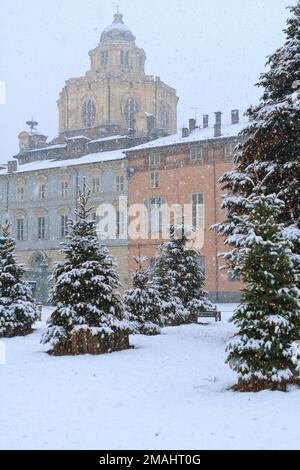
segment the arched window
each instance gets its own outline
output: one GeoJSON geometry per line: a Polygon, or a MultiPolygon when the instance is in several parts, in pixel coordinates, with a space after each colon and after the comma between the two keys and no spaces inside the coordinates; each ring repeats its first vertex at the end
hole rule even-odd
{"type": "Polygon", "coordinates": [[[33,254],[31,258],[31,266],[34,267],[43,267],[48,266],[48,260],[47,255],[43,252],[39,251],[34,253],[33,254]]]}
{"type": "Polygon", "coordinates": [[[82,109],[82,119],[85,128],[90,128],[94,126],[95,125],[96,115],[96,108],[94,103],[92,99],[89,99],[85,101],[85,102],[82,109]]]}
{"type": "Polygon", "coordinates": [[[135,117],[139,110],[139,108],[138,104],[136,100],[132,98],[129,98],[126,103],[124,110],[124,114],[126,119],[126,122],[128,126],[131,126],[132,122],[135,118],[135,117]]]}

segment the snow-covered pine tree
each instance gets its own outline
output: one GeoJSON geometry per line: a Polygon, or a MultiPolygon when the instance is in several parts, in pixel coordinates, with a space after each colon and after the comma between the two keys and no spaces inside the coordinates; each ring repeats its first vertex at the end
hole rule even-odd
{"type": "MultiPolygon", "coordinates": [[[[298,1],[296,6],[290,8],[292,15],[287,24],[285,44],[267,59],[268,71],[261,76],[257,85],[265,90],[258,106],[250,108],[247,113],[251,121],[248,127],[242,133],[246,141],[237,148],[235,159],[236,163],[235,171],[226,172],[221,181],[229,194],[248,197],[252,193],[251,178],[256,174],[262,179],[273,168],[273,178],[266,180],[263,190],[266,195],[275,193],[285,202],[278,220],[285,224],[285,235],[293,241],[295,253],[300,253],[300,101],[297,91],[300,87],[300,2],[298,1]]],[[[230,225],[227,223],[228,235],[230,234],[230,225]]]]}
{"type": "Polygon", "coordinates": [[[174,284],[175,274],[174,270],[170,271],[170,261],[169,252],[170,242],[167,242],[160,245],[157,253],[151,281],[151,285],[157,290],[160,301],[160,310],[161,326],[177,326],[185,323],[189,316],[189,311],[184,307],[180,298],[175,295],[174,284]]]}
{"type": "Polygon", "coordinates": [[[126,318],[122,301],[117,291],[120,285],[115,263],[106,246],[102,245],[97,237],[95,224],[90,217],[93,207],[87,208],[90,194],[85,191],[79,196],[79,208],[76,212],[77,220],[69,222],[70,233],[67,242],[61,246],[65,261],[55,265],[51,279],[52,285],[50,300],[56,307],[48,323],[48,329],[42,339],[42,344],[49,344],[50,348],[49,353],[55,355],[100,354],[130,348],[128,334],[131,330],[131,325],[126,318]]]}
{"type": "Polygon", "coordinates": [[[174,283],[175,295],[180,298],[184,306],[190,313],[186,321],[188,323],[198,322],[199,314],[202,312],[213,308],[212,303],[208,300],[207,293],[204,289],[206,281],[204,269],[200,263],[200,252],[190,245],[186,234],[190,229],[184,225],[178,225],[171,228],[171,239],[169,248],[170,252],[171,269],[174,273],[174,283]]]}
{"type": "Polygon", "coordinates": [[[293,342],[300,339],[300,305],[298,284],[300,277],[300,257],[292,252],[293,246],[291,242],[282,236],[283,225],[278,223],[278,219],[283,212],[285,203],[278,199],[277,195],[264,195],[261,191],[264,181],[249,197],[227,198],[224,205],[230,205],[232,233],[225,242],[235,248],[223,255],[232,274],[240,276],[245,286],[242,292],[241,304],[234,313],[232,321],[238,329],[235,337],[229,342],[227,363],[237,372],[239,381],[234,389],[244,391],[256,391],[264,389],[285,390],[288,384],[298,380],[300,369],[299,363],[300,357],[296,357],[293,342]]]}
{"type": "Polygon", "coordinates": [[[0,238],[0,337],[5,337],[24,336],[31,333],[33,325],[38,317],[30,289],[29,285],[22,280],[24,270],[22,266],[18,265],[14,254],[15,242],[10,236],[10,231],[9,224],[5,223],[2,227],[2,235],[0,238]]]}
{"type": "Polygon", "coordinates": [[[158,291],[150,281],[150,271],[145,265],[147,261],[146,257],[140,256],[134,259],[138,265],[138,269],[132,274],[132,281],[133,287],[124,293],[124,301],[126,310],[128,313],[128,317],[135,327],[135,332],[140,334],[149,335],[157,335],[161,333],[160,302],[158,291]]]}
{"type": "Polygon", "coordinates": [[[186,323],[193,323],[198,321],[199,313],[202,311],[212,307],[204,290],[205,280],[205,274],[199,263],[200,255],[198,251],[192,247],[187,246],[188,240],[186,233],[187,226],[182,225],[171,226],[170,231],[171,240],[161,245],[156,265],[156,277],[162,299],[168,300],[175,299],[179,306],[179,313],[174,318],[172,312],[170,319],[171,323],[179,324],[186,323]]]}

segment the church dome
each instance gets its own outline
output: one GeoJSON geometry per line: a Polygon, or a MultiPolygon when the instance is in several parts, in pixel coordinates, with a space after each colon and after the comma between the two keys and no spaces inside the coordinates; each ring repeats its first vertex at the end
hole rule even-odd
{"type": "Polygon", "coordinates": [[[135,37],[130,30],[124,23],[123,19],[123,15],[118,12],[114,15],[114,19],[113,23],[104,30],[101,35],[101,43],[114,42],[120,42],[118,41],[127,42],[135,42],[135,37]]]}

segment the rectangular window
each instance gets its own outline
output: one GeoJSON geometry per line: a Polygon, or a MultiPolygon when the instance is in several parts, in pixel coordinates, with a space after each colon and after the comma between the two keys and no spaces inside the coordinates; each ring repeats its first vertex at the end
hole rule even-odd
{"type": "Polygon", "coordinates": [[[123,211],[116,211],[116,235],[117,239],[122,239],[126,237],[126,229],[125,216],[125,212],[123,211]]]}
{"type": "Polygon", "coordinates": [[[108,56],[109,52],[107,51],[102,51],[101,54],[101,64],[103,65],[107,65],[108,63],[108,56]]]}
{"type": "Polygon", "coordinates": [[[202,146],[198,146],[196,147],[192,147],[190,150],[190,157],[191,161],[203,161],[203,148],[202,146]]]}
{"type": "Polygon", "coordinates": [[[235,148],[237,144],[234,142],[229,143],[225,144],[225,158],[232,158],[234,155],[235,148]]]}
{"type": "Polygon", "coordinates": [[[97,226],[98,237],[99,236],[102,238],[109,238],[111,232],[109,223],[110,221],[110,216],[109,211],[107,211],[101,208],[101,214],[98,218],[96,214],[95,213],[96,218],[97,226]]]}
{"type": "Polygon", "coordinates": [[[192,203],[192,224],[195,230],[204,229],[204,194],[202,193],[195,193],[191,195],[192,203]]]}
{"type": "Polygon", "coordinates": [[[123,175],[120,175],[116,176],[116,191],[119,192],[123,192],[124,190],[125,185],[124,184],[124,177],[123,175]]]}
{"type": "Polygon", "coordinates": [[[18,186],[17,189],[17,201],[24,201],[24,186],[18,186]]]}
{"type": "Polygon", "coordinates": [[[150,174],[150,188],[153,189],[158,189],[160,186],[160,173],[157,171],[151,171],[150,174]]]}
{"type": "Polygon", "coordinates": [[[205,257],[201,255],[199,257],[199,262],[198,260],[199,267],[203,270],[204,274],[206,269],[205,262],[205,257]]]}
{"type": "Polygon", "coordinates": [[[69,187],[69,185],[67,181],[65,181],[61,183],[61,196],[64,197],[68,197],[69,187]]]}
{"type": "Polygon", "coordinates": [[[102,217],[98,216],[96,212],[93,212],[92,215],[92,219],[95,224],[95,228],[98,233],[99,229],[100,225],[99,225],[101,221],[101,218],[102,217]]]}
{"type": "Polygon", "coordinates": [[[163,214],[165,201],[164,198],[150,198],[145,200],[145,204],[147,211],[147,217],[146,221],[148,226],[148,233],[157,233],[161,234],[163,230],[163,218],[164,220],[163,214]]]}
{"type": "Polygon", "coordinates": [[[46,185],[44,184],[40,184],[39,187],[38,197],[42,200],[45,199],[46,193],[46,185]]]}
{"type": "Polygon", "coordinates": [[[155,167],[160,165],[161,160],[160,158],[160,154],[156,153],[151,153],[149,156],[149,164],[151,167],[155,167]]]}
{"type": "Polygon", "coordinates": [[[38,239],[42,240],[46,238],[46,222],[45,217],[38,217],[38,239]]]}
{"type": "Polygon", "coordinates": [[[24,219],[18,219],[17,222],[17,240],[19,241],[23,241],[24,239],[24,219]]]}
{"type": "Polygon", "coordinates": [[[62,215],[61,218],[61,238],[66,238],[66,237],[68,234],[68,216],[66,215],[62,215]]]}
{"type": "Polygon", "coordinates": [[[98,176],[97,178],[93,178],[92,183],[92,193],[95,194],[99,193],[100,191],[100,179],[98,176]]]}
{"type": "Polygon", "coordinates": [[[129,51],[123,50],[121,50],[120,53],[120,61],[121,65],[123,65],[128,66],[129,62],[129,51]]]}

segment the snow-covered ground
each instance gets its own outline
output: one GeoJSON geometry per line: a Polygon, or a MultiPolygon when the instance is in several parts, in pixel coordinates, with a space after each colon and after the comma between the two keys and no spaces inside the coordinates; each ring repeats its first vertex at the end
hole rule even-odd
{"type": "MultiPolygon", "coordinates": [[[[48,356],[40,344],[41,331],[45,326],[44,322],[39,323],[35,333],[25,338],[4,340],[6,351],[6,365],[0,365],[0,449],[235,449],[300,449],[300,391],[295,388],[288,393],[266,391],[256,394],[238,394],[227,390],[235,381],[236,377],[224,363],[226,342],[234,329],[227,321],[233,306],[220,304],[223,314],[223,322],[217,324],[212,321],[207,325],[195,325],[165,329],[160,337],[133,336],[131,340],[136,349],[109,355],[54,358],[48,356]]],[[[49,315],[49,309],[45,309],[44,316],[49,315]]]]}

